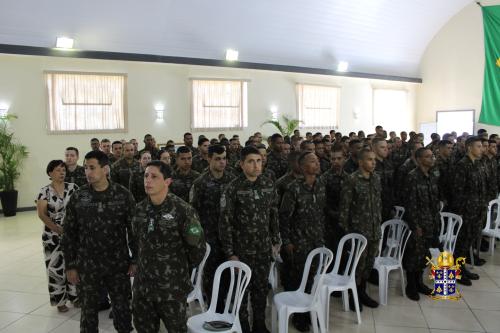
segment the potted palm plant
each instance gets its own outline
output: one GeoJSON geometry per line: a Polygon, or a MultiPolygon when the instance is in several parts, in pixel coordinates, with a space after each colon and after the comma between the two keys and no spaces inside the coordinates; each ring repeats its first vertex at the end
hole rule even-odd
{"type": "Polygon", "coordinates": [[[288,136],[292,136],[295,129],[297,129],[301,121],[297,119],[290,118],[286,115],[282,115],[283,123],[282,125],[279,120],[275,119],[265,121],[262,125],[269,124],[274,125],[283,137],[288,136]]]}
{"type": "Polygon", "coordinates": [[[15,189],[15,183],[19,177],[22,164],[28,155],[27,147],[17,142],[14,137],[14,133],[10,131],[9,124],[10,120],[17,118],[15,115],[6,115],[0,117],[0,195],[3,212],[5,216],[16,216],[18,193],[15,189]]]}

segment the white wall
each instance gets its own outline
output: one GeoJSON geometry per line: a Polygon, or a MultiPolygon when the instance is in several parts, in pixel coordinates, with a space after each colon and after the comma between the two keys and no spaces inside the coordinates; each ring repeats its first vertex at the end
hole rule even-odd
{"type": "MultiPolygon", "coordinates": [[[[270,125],[260,126],[270,115],[269,107],[273,104],[278,106],[280,114],[285,113],[296,116],[295,82],[335,85],[341,87],[341,109],[339,123],[339,129],[343,132],[361,129],[372,133],[374,126],[372,119],[372,87],[389,87],[399,89],[406,89],[409,93],[409,110],[402,118],[401,127],[394,130],[411,130],[415,128],[415,118],[416,84],[362,79],[239,69],[116,61],[9,55],[0,55],[0,101],[10,105],[10,112],[18,115],[19,119],[14,121],[13,125],[17,136],[22,143],[28,146],[30,154],[17,187],[20,192],[20,207],[34,206],[33,200],[39,189],[49,181],[44,171],[49,160],[63,157],[64,148],[71,145],[80,149],[83,155],[89,148],[89,139],[95,136],[99,138],[107,137],[111,140],[136,138],[140,141],[144,134],[149,133],[156,137],[158,143],[172,139],[178,142],[182,141],[182,134],[190,129],[189,78],[196,77],[204,78],[211,77],[249,79],[249,127],[243,131],[225,134],[239,134],[243,140],[255,131],[261,131],[268,136],[275,131],[270,125]],[[46,103],[43,70],[55,70],[128,73],[128,120],[129,132],[121,134],[96,134],[48,135],[46,129],[46,103]],[[165,121],[160,123],[155,122],[155,114],[153,108],[156,103],[163,103],[165,107],[165,121]],[[354,109],[360,110],[357,119],[352,118],[354,109]]],[[[209,137],[215,137],[218,132],[207,133],[209,137]]],[[[200,133],[192,132],[195,136],[200,133]]]]}
{"type": "MultiPolygon", "coordinates": [[[[436,111],[443,110],[452,110],[475,109],[475,116],[476,120],[475,129],[484,128],[490,133],[500,133],[500,127],[481,124],[477,124],[481,108],[484,64],[484,43],[482,14],[479,6],[472,2],[454,17],[440,30],[429,44],[421,60],[420,71],[423,82],[419,87],[417,103],[417,124],[436,121],[436,111]]],[[[483,5],[500,4],[500,1],[482,1],[483,5]]]]}

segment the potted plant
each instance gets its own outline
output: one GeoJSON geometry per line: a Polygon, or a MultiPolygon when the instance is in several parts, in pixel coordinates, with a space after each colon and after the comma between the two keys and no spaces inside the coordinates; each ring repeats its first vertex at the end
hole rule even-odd
{"type": "Polygon", "coordinates": [[[292,136],[295,129],[297,129],[301,121],[297,119],[292,119],[285,115],[282,115],[283,123],[282,125],[279,120],[273,120],[275,119],[265,121],[262,125],[262,126],[266,124],[273,124],[283,137],[288,136],[292,136]]]}
{"type": "Polygon", "coordinates": [[[9,124],[10,120],[17,118],[15,115],[0,116],[0,195],[3,212],[5,216],[16,216],[18,193],[15,189],[15,183],[19,177],[22,163],[27,156],[28,156],[27,147],[17,142],[14,137],[14,133],[10,131],[9,124]]]}

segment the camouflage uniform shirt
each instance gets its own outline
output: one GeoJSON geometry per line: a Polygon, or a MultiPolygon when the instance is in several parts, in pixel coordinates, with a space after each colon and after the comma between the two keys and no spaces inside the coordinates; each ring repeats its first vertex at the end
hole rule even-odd
{"type": "Polygon", "coordinates": [[[189,170],[188,174],[180,174],[179,170],[175,170],[172,175],[172,183],[170,186],[170,191],[185,201],[189,203],[189,194],[191,187],[194,182],[200,175],[197,171],[193,170],[189,170]]]}
{"type": "Polygon", "coordinates": [[[284,175],[285,175],[288,170],[288,164],[286,160],[279,153],[272,151],[268,153],[267,158],[267,168],[271,169],[275,174],[276,178],[278,179],[284,175]]]}
{"type": "Polygon", "coordinates": [[[79,166],[77,165],[74,171],[71,171],[67,170],[64,181],[69,183],[73,183],[80,187],[86,184],[87,184],[87,179],[85,173],[85,169],[83,166],[79,166]]]}
{"type": "Polygon", "coordinates": [[[141,167],[139,162],[134,160],[130,164],[124,157],[113,164],[111,168],[111,179],[112,181],[120,184],[125,187],[130,189],[130,180],[133,173],[139,172],[141,167]]]}
{"type": "Polygon", "coordinates": [[[202,173],[208,168],[209,164],[209,162],[200,155],[202,154],[198,154],[192,158],[192,169],[196,171],[201,174],[202,173]]]}

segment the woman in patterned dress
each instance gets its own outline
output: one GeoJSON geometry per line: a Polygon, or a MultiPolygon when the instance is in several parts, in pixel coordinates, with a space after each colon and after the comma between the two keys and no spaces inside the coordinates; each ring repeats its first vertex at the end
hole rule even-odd
{"type": "Polygon", "coordinates": [[[41,189],[36,201],[38,216],[45,225],[42,237],[48,281],[48,286],[51,306],[57,306],[58,312],[67,312],[68,308],[65,303],[69,300],[74,304],[77,300],[77,294],[76,287],[68,282],[66,278],[64,261],[62,252],[60,248],[60,240],[63,233],[63,222],[65,214],[65,209],[70,197],[78,187],[72,183],[65,183],[66,165],[62,160],[53,160],[49,162],[46,171],[48,176],[50,177],[51,183],[41,189]]]}

